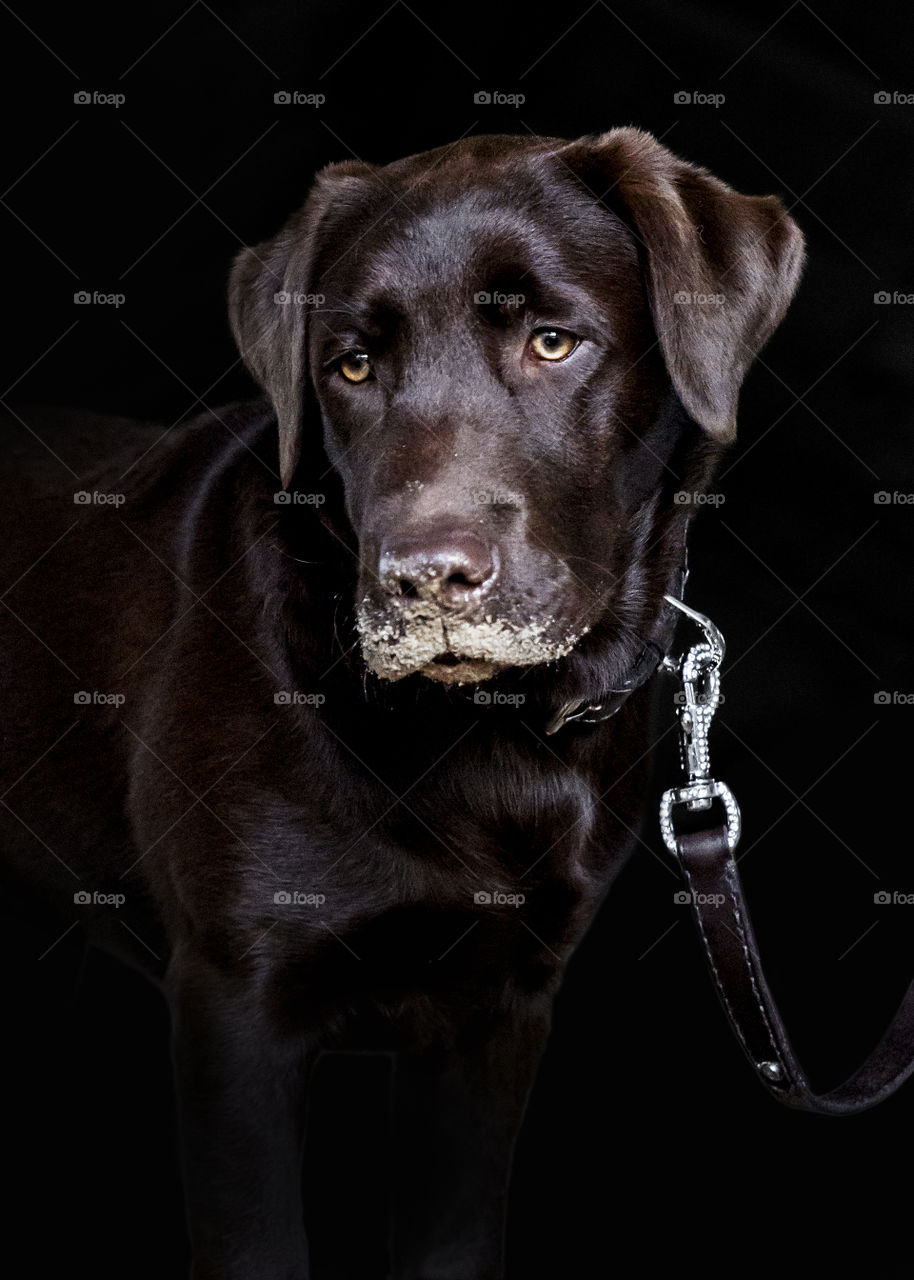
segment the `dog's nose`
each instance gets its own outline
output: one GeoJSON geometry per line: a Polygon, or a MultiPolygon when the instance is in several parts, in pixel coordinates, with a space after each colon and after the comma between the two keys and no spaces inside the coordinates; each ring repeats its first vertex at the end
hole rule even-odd
{"type": "Polygon", "coordinates": [[[385,539],[380,550],[379,579],[386,594],[406,602],[410,599],[436,601],[445,606],[465,603],[468,593],[480,594],[491,586],[497,574],[497,553],[484,540],[470,532],[449,531],[419,536],[398,536],[385,539]]]}

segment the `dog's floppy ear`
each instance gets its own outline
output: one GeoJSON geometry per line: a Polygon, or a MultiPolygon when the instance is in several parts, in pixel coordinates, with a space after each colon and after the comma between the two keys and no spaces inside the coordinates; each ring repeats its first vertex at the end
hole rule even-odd
{"type": "Polygon", "coordinates": [[[371,171],[367,164],[345,162],[329,166],[319,173],[307,201],[274,238],[240,251],[233,264],[228,287],[229,315],[233,335],[247,369],[270,397],[278,422],[280,472],[283,489],[289,486],[299,457],[308,368],[307,337],[310,311],[314,310],[313,274],[321,224],[334,200],[344,201],[353,188],[363,189],[362,178],[371,171]]]}
{"type": "Polygon", "coordinates": [[[619,212],[638,237],[644,252],[647,288],[655,329],[673,386],[690,416],[720,442],[734,439],[739,389],[750,364],[780,322],[795,291],[804,259],[803,235],[777,198],[743,196],[702,168],[680,160],[648,134],[633,128],[619,128],[599,137],[580,140],[562,157],[609,207],[619,212]]]}

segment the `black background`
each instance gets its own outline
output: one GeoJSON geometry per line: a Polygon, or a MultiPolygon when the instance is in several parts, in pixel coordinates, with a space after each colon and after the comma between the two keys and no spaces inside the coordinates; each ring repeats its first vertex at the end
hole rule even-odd
{"type": "MultiPolygon", "coordinates": [[[[636,3],[549,5],[190,4],[5,10],[3,284],[6,325],[1,382],[14,404],[47,401],[171,421],[253,392],[237,361],[224,314],[226,269],[237,248],[272,233],[304,196],[317,166],[353,155],[380,163],[479,131],[575,136],[633,122],[745,192],[781,195],[806,234],[810,258],[798,299],[744,387],[739,438],[715,487],[725,500],[702,513],[694,539],[689,599],[719,622],[730,644],[713,761],[744,807],[743,871],[771,981],[815,1082],[833,1085],[868,1051],[914,970],[914,905],[874,903],[875,892],[914,892],[908,823],[914,674],[908,661],[914,502],[876,503],[875,493],[914,495],[911,462],[913,304],[911,210],[914,103],[875,97],[913,94],[911,10],[894,5],[636,3]],[[274,93],[293,89],[327,96],[322,107],[275,104],[274,93]],[[120,307],[74,304],[78,290],[125,295],[120,307]],[[525,94],[520,107],[474,104],[476,92],[525,94]],[[123,93],[122,106],[74,102],[76,92],[123,93]],[[725,95],[721,105],[675,102],[681,92],[725,95]]],[[[783,1112],[762,1092],[722,1019],[651,810],[641,846],[572,964],[519,1150],[511,1224],[511,1277],[574,1276],[616,1266],[633,1275],[700,1259],[703,1274],[909,1275],[908,1164],[914,1085],[872,1113],[842,1121],[783,1112]]],[[[19,1237],[36,1276],[86,1258],[96,1275],[180,1276],[185,1266],[163,1007],[142,981],[93,955],[76,989],[80,952],[69,938],[9,933],[3,966],[10,992],[5,1094],[15,1181],[4,1238],[19,1237]]],[[[324,1069],[307,1168],[318,1274],[370,1278],[384,1172],[384,1060],[340,1060],[324,1069]]],[[[659,747],[656,794],[676,780],[672,733],[659,747]]]]}

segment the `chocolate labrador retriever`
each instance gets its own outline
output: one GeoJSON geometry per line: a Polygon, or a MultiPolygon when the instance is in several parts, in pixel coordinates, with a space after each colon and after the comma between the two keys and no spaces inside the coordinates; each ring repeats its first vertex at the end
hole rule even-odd
{"type": "Polygon", "coordinates": [[[397,1054],[395,1189],[390,1274],[400,1280],[485,1280],[502,1275],[502,1225],[511,1155],[565,966],[631,848],[648,781],[652,676],[669,637],[664,593],[679,590],[686,522],[735,426],[741,378],[785,312],[802,267],[802,236],[777,199],[742,196],[632,127],[578,140],[480,136],[380,167],[348,161],[322,170],[304,206],[274,238],[240,253],[230,274],[230,322],[245,363],[267,395],[170,430],[77,415],[20,413],[24,469],[6,496],[11,532],[5,541],[4,844],[11,897],[55,915],[148,973],[169,1001],[195,1280],[300,1280],[309,1275],[300,1177],[307,1073],[322,1050],[369,1046],[397,1054]]]}

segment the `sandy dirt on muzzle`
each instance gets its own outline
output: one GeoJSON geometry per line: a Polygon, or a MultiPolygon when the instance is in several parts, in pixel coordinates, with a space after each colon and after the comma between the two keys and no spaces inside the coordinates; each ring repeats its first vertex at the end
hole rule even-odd
{"type": "Polygon", "coordinates": [[[445,612],[433,604],[413,606],[399,618],[379,609],[366,600],[357,608],[357,622],[363,654],[369,668],[381,678],[394,682],[416,672],[445,683],[474,683],[488,679],[506,666],[528,666],[553,661],[567,654],[586,631],[587,627],[575,632],[561,632],[551,616],[522,624],[504,619],[485,618],[474,620],[445,612]],[[434,659],[448,653],[462,659],[457,665],[431,665],[434,659]]]}

